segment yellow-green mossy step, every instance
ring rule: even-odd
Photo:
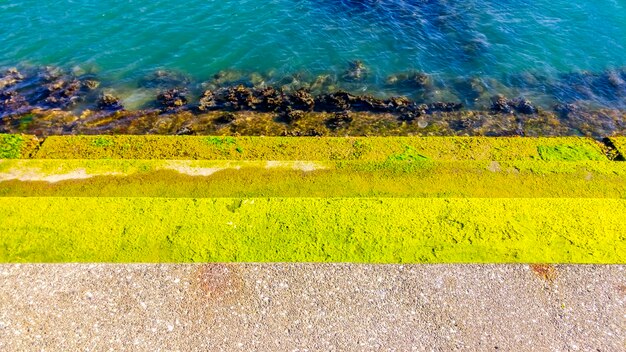
[[[33,157],[51,159],[195,159],[218,160],[356,160],[378,161],[391,160],[495,160],[499,161],[518,160],[558,160],[562,161],[607,160],[601,144],[591,139],[574,137],[534,138],[513,137],[509,138],[474,137],[226,137],[204,136],[139,136],[117,135],[115,136],[53,136],[46,138],[41,147]]]
[[[226,198],[182,199],[160,198],[2,198],[0,202],[0,262],[329,262],[386,263],[626,263],[626,200],[611,199],[486,199],[372,198]]]
[[[0,196],[151,197],[190,197],[195,198],[220,197],[412,197],[553,198],[626,198],[626,163],[605,161],[544,161],[540,160],[502,161],[437,161],[427,160],[405,161],[305,161],[127,160],[123,159],[69,160],[30,159],[26,160],[0,160]]]

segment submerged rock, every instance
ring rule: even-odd
[[[97,104],[97,109],[105,111],[116,111],[123,110],[124,108],[119,98],[113,95],[108,93],[103,93],[98,99]]]
[[[364,63],[360,60],[356,60],[349,63],[349,67],[342,76],[343,79],[347,81],[359,81],[364,80],[367,76],[368,70]]]
[[[60,79],[67,74],[60,67],[54,66],[46,66],[42,69],[37,71],[40,71],[36,74],[44,80],[49,82],[54,81]]]
[[[145,77],[139,81],[139,86],[145,88],[171,89],[175,87],[184,87],[188,86],[191,82],[190,77],[182,73],[173,71],[165,70],[159,70]]]
[[[492,102],[491,109],[493,112],[510,114],[516,112],[523,114],[536,114],[538,110],[530,101],[523,98],[519,98],[512,100],[510,100],[505,97],[501,95],[492,97]]]
[[[333,90],[332,88],[336,85],[336,78],[328,74],[324,74],[316,77],[312,82],[309,89],[312,93],[319,94],[326,93]]]
[[[490,97],[489,88],[483,78],[479,77],[473,77],[469,78],[458,78],[452,81],[452,87],[455,95],[468,105],[472,106],[480,101],[480,102],[484,102],[488,105],[490,101]]]
[[[1,115],[14,113],[18,113],[28,107],[28,103],[26,102],[25,98],[15,91],[0,90],[0,113]]]
[[[0,74],[0,90],[10,87],[20,82],[24,79],[24,77],[17,69],[13,68],[6,70],[4,73]]]
[[[86,79],[82,81],[82,87],[88,90],[94,90],[96,89],[100,86],[100,82],[98,80],[92,79]]]
[[[214,88],[237,85],[241,84],[246,85],[244,81],[244,75],[241,71],[233,70],[222,70],[213,75],[212,79],[207,83]]]
[[[81,92],[82,83],[78,79],[72,78],[68,80],[62,78],[46,85],[44,96],[45,96],[44,103],[45,107],[64,109],[72,106],[81,99],[80,90]]]
[[[417,88],[422,89],[433,85],[429,75],[419,71],[410,71],[408,72],[403,72],[391,75],[387,77],[385,81],[386,85],[391,86],[410,88]]]
[[[436,112],[434,111],[443,112],[451,112],[460,110],[463,108],[463,104],[459,103],[447,102],[435,102],[428,105],[428,112]]]
[[[184,107],[188,102],[186,95],[187,94],[186,90],[180,89],[170,89],[160,93],[157,97],[157,101],[162,110],[167,111],[171,111],[180,109]]]
[[[554,106],[554,111],[558,113],[560,117],[564,119],[568,119],[571,113],[578,113],[582,111],[582,109],[579,105],[571,103],[568,104],[558,104]]]
[[[517,112],[524,114],[535,114],[539,111],[538,110],[530,101],[522,98],[519,98],[515,100],[514,99],[513,103]]]

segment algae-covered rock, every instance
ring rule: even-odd
[[[323,111],[336,112],[347,111],[351,109],[351,103],[354,99],[355,96],[351,94],[344,91],[340,91],[332,93],[323,94],[315,98],[315,107],[317,111]]]
[[[215,94],[210,90],[205,90],[202,95],[199,101],[198,109],[204,112],[212,110],[216,108],[217,106],[215,99]]]
[[[306,111],[312,111],[315,106],[315,101],[313,97],[308,90],[303,89],[299,89],[292,94],[288,96],[289,101],[289,105],[292,109]]]
[[[97,107],[99,110],[110,111],[114,111],[123,110],[124,108],[119,98],[109,93],[103,93],[98,99],[97,103]]]
[[[182,89],[169,89],[169,90],[162,92],[157,96],[157,100],[159,105],[163,111],[172,111],[180,109],[184,107],[188,103],[187,94],[186,90]]]

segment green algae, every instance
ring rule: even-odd
[[[368,160],[372,161],[429,159],[434,160],[542,160],[542,151],[558,150],[560,146],[570,146],[585,153],[577,153],[577,158],[572,159],[570,154],[544,152],[543,155],[550,160],[607,160],[599,144],[591,139],[574,137],[538,138],[442,137],[240,137],[160,136],[139,136],[118,135],[114,136],[51,136],[46,139],[34,157],[52,159],[190,159],[223,160]],[[104,145],[103,138],[107,141]]]
[[[581,198],[626,198],[626,164],[614,162],[561,162],[527,161],[494,162],[486,161],[387,161],[381,162],[359,161],[294,162],[236,161],[201,161],[133,160],[114,159],[108,160],[6,160],[0,163],[0,196],[159,197],[345,197],[420,197],[553,198],[558,197]]]
[[[563,145],[545,146],[541,145],[537,147],[540,158],[547,161],[570,161],[593,160],[606,160],[606,157],[598,152],[597,148],[592,148],[588,145]]]
[[[0,158],[7,159],[11,159],[20,158],[21,154],[22,145],[24,141],[23,137],[19,135],[0,135]]]
[[[0,262],[303,262],[410,263],[584,263],[623,264],[626,251],[626,201],[610,199],[521,199],[307,198],[230,198],[182,199],[160,198],[3,198],[0,202]]]
[[[411,146],[406,146],[404,151],[403,152],[399,154],[391,155],[389,158],[390,161],[415,161],[426,160],[429,158],[419,153],[416,149]]]
[[[39,146],[36,137],[27,135],[7,134],[0,134],[0,159],[12,159],[27,158]]]

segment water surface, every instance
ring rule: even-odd
[[[58,65],[79,72],[95,72],[111,86],[134,88],[142,78],[158,69],[177,70],[190,75],[194,81],[201,82],[223,69],[260,72],[268,79],[299,73],[312,76],[327,73],[339,79],[352,60],[362,60],[369,70],[366,80],[344,84],[350,90],[372,92],[381,95],[398,93],[396,88],[384,84],[388,76],[401,71],[418,70],[430,74],[439,88],[453,87],[458,81],[478,77],[492,93],[502,92],[508,95],[523,95],[547,105],[556,101],[591,100],[598,105],[624,107],[623,83],[626,77],[620,67],[626,66],[626,5],[625,1],[505,0],[477,0],[457,1],[435,0],[409,1],[388,0],[336,1],[331,0],[211,1],[192,0],[175,2],[159,0],[95,1],[68,0],[0,2],[0,68],[28,63],[35,65]],[[616,94],[599,76],[617,69]],[[458,88],[440,97],[467,101],[463,91]],[[599,77],[584,77],[585,70]]]

